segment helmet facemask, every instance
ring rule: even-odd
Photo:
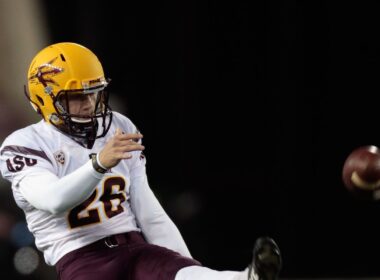
[[[112,119],[112,112],[108,104],[108,94],[103,87],[87,90],[61,90],[53,99],[53,103],[56,113],[51,116],[51,123],[57,127],[58,129],[67,134],[77,142],[87,148],[92,148],[93,145],[96,139],[105,136],[109,129]],[[60,119],[60,121],[54,120],[54,118]]]

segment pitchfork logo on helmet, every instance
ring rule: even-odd
[[[64,71],[64,69],[59,67],[54,66],[53,64],[57,57],[56,57],[51,60],[51,61],[47,62],[36,68],[34,70],[31,74],[33,75],[29,77],[30,84],[31,83],[39,83],[43,85],[45,90],[45,93],[50,94],[52,90],[52,87],[48,86],[49,83],[52,84],[59,86],[59,84],[51,77],[58,74]]]
[[[105,90],[109,81],[105,78],[102,66],[95,54],[87,48],[81,45],[73,43],[58,43],[49,46],[40,51],[31,62],[28,73],[28,88],[25,87],[25,92],[31,104],[36,111],[41,114],[45,121],[53,125],[79,143],[89,148],[92,146],[96,138],[105,136],[109,129],[112,119],[112,112],[108,104],[108,95]],[[80,98],[89,98],[95,107],[83,113],[74,112],[70,107],[71,101]]]

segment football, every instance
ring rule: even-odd
[[[361,198],[370,199],[374,199],[376,200],[380,198],[380,150],[375,145],[370,145],[368,146],[364,146],[357,148],[350,153],[344,163],[342,174],[343,183],[350,192]]]

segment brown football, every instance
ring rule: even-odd
[[[379,199],[380,197],[380,187],[380,150],[376,146],[371,145],[367,146],[363,146],[356,149],[351,152],[345,161],[342,172],[342,177],[344,184],[349,191],[363,198],[374,199]]]

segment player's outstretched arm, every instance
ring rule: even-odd
[[[91,195],[99,181],[103,178],[104,174],[97,172],[93,167],[91,160],[75,171],[59,179],[55,174],[42,169],[39,169],[25,177],[18,183],[21,191],[26,200],[36,208],[47,211],[54,214],[60,213],[70,209],[84,201]],[[142,145],[135,142],[131,139],[138,139],[142,138],[142,134],[122,134],[119,128],[114,136],[106,144],[100,153],[99,157],[101,164],[108,169],[117,165],[121,159],[128,159],[132,156],[129,152],[145,149]]]
[[[47,211],[53,214],[58,214],[74,207],[89,197],[104,174],[99,173],[95,171],[90,160],[87,163],[75,171],[59,179],[55,174],[42,169],[30,174],[22,179],[18,184],[21,192],[26,200],[34,207],[41,210]]]

